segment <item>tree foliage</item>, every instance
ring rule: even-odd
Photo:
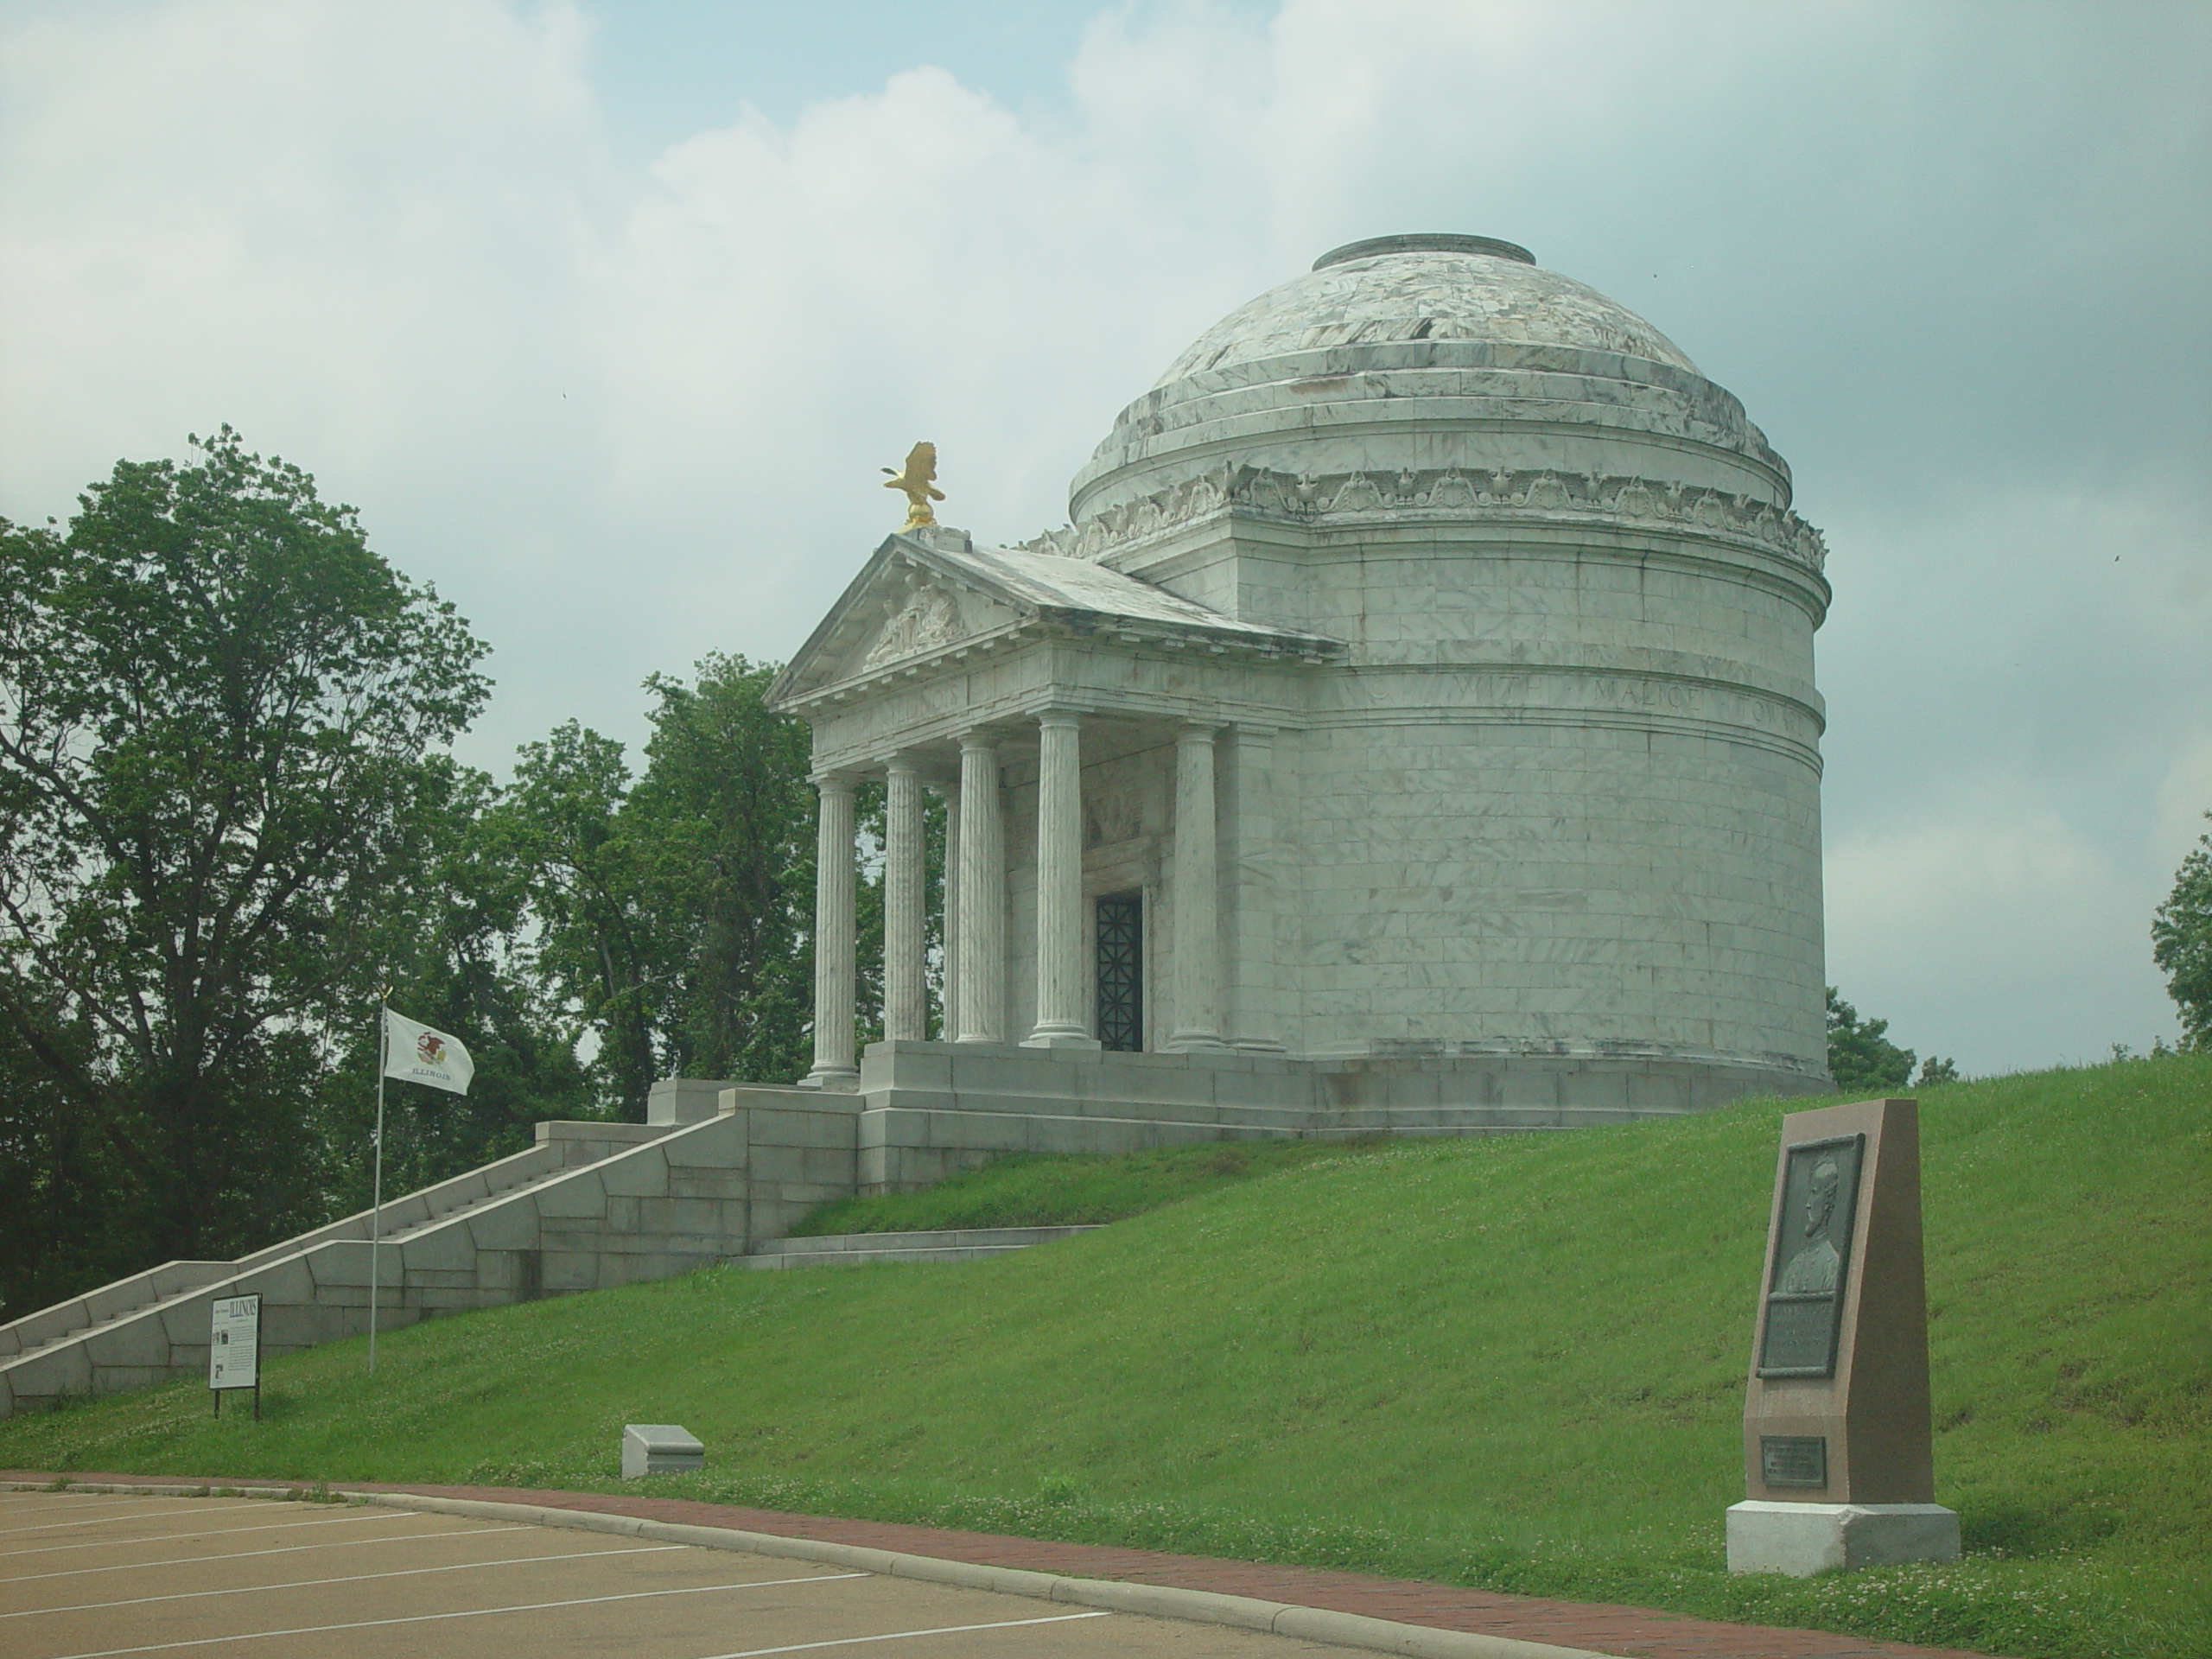
[[[2170,994],[2177,1006],[2182,1026],[2182,1048],[2212,1052],[2212,833],[2207,833],[2184,857],[2168,899],[2156,909],[2152,931],[2154,963],[2166,975]]]
[[[1826,999],[1829,1071],[1843,1094],[1874,1094],[1904,1088],[1910,1082],[1916,1056],[1913,1051],[1898,1047],[1886,1039],[1887,1020],[1861,1019],[1854,1007],[1841,1000],[1836,987],[1827,987]]]
[[[491,817],[531,873],[531,899],[542,925],[531,959],[543,984],[596,1038],[594,1080],[612,1110],[641,1120],[652,1082],[665,1076],[741,1077],[762,1082],[793,1081],[805,1071],[811,970],[812,794],[805,781],[809,741],[800,722],[767,709],[764,697],[774,670],[715,654],[699,663],[694,683],[656,675],[646,685],[657,698],[643,776],[633,780],[620,745],[572,721],[520,752],[513,788]]]
[[[123,462],[85,494],[67,531],[0,525],[0,1007],[14,1065],[29,1067],[40,1095],[80,1120],[70,1157],[92,1160],[124,1215],[115,1230],[140,1256],[226,1256],[315,1211],[317,1158],[307,1109],[328,1057],[328,1033],[359,1014],[377,973],[360,922],[415,877],[456,780],[437,748],[467,725],[488,689],[475,666],[486,651],[448,606],[370,551],[352,508],[325,504],[299,468],[249,454],[227,426],[189,464]]]
[[[528,1147],[538,1119],[593,1116],[597,1109],[567,1022],[528,969],[529,872],[499,831],[493,810],[499,793],[484,773],[454,769],[452,789],[428,817],[434,831],[414,878],[366,922],[376,936],[363,945],[383,965],[394,1006],[434,1027],[463,1036],[476,1067],[466,1096],[403,1085],[386,1090],[385,1175],[387,1193],[418,1189]],[[333,1207],[341,1212],[365,1208],[371,1198],[370,1147],[376,1090],[377,1033],[371,1009],[362,1009],[346,1030],[341,1058],[324,1080],[315,1127],[328,1162]]]

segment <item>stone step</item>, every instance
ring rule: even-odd
[[[472,1210],[481,1209],[500,1200],[558,1181],[571,1172],[568,1167],[557,1166],[492,1188],[483,1193],[443,1207],[404,1227],[385,1232],[382,1241],[387,1245],[398,1243]],[[185,1287],[168,1294],[143,1298],[68,1328],[7,1358],[24,1358],[73,1343],[140,1313],[198,1295],[204,1287]]]
[[[766,1244],[741,1260],[745,1267],[756,1269],[779,1269],[805,1267],[858,1266],[877,1263],[942,1263],[985,1259],[1097,1230],[1096,1225],[874,1233],[787,1238]]]
[[[61,1395],[138,1385],[201,1368],[207,1344],[177,1324],[177,1309],[206,1300],[217,1287],[276,1288],[264,1309],[264,1351],[276,1355],[353,1332],[349,1311],[367,1306],[367,1214],[353,1214],[233,1261],[172,1261],[0,1325],[0,1418],[50,1404]],[[511,1242],[516,1223],[501,1211],[569,1180],[585,1187],[583,1215],[607,1203],[597,1171],[628,1159],[645,1159],[680,1126],[553,1124],[553,1130],[582,1130],[549,1137],[543,1125],[537,1145],[432,1185],[385,1200],[385,1261],[394,1266],[380,1299],[400,1325],[426,1311],[504,1300],[510,1289],[497,1283],[472,1299],[439,1300],[450,1265],[418,1265],[410,1279],[403,1249],[426,1240],[437,1255],[439,1230],[474,1228],[475,1213],[487,1213],[501,1243],[482,1245],[465,1233],[458,1251],[473,1275],[474,1252],[540,1249],[540,1219],[531,1211],[521,1229],[530,1243]],[[656,1256],[645,1276],[676,1271],[711,1256]],[[272,1322],[289,1333],[272,1337]],[[741,1236],[727,1249],[744,1248]]]

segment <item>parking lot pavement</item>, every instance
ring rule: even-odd
[[[0,1494],[0,1654],[10,1659],[119,1659],[122,1655],[242,1653],[257,1659],[437,1656],[437,1659],[551,1659],[620,1653],[626,1659],[724,1659],[800,1653],[1015,1658],[1270,1659],[1347,1650],[1301,1640],[918,1582],[785,1559],[399,1510],[234,1497],[184,1498],[42,1492]]]

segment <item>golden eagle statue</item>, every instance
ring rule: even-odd
[[[928,441],[915,443],[906,457],[903,474],[887,467],[880,469],[891,475],[884,486],[905,493],[910,506],[902,531],[932,525],[937,522],[930,502],[946,499],[943,492],[933,486],[937,473],[935,444]]]

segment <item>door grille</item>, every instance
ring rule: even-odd
[[[1096,900],[1097,1034],[1104,1050],[1140,1052],[1144,1048],[1142,901],[1139,892],[1102,896]]]

